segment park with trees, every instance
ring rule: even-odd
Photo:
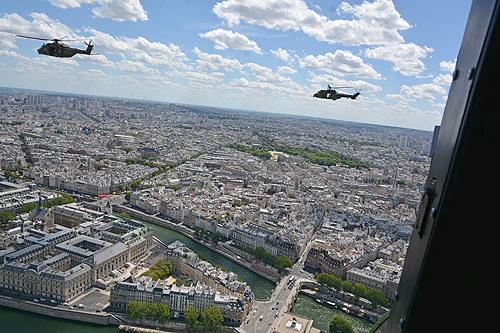
[[[358,299],[361,297],[365,298],[371,302],[373,309],[380,305],[386,307],[390,305],[388,300],[383,293],[379,291],[374,289],[370,289],[366,288],[363,284],[353,284],[347,281],[342,280],[334,275],[326,273],[315,273],[314,277],[319,284],[332,288],[338,291],[343,291],[348,292],[354,294],[355,298]]]

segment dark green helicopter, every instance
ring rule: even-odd
[[[65,40],[66,37],[61,38],[57,39],[52,39],[33,37],[20,35],[16,35],[17,37],[48,41],[52,41],[52,43],[43,44],[38,50],[38,53],[41,54],[56,57],[65,58],[69,58],[77,54],[83,54],[90,55],[93,48],[92,41],[86,42],[87,47],[85,50],[81,49],[73,48],[65,44],[61,43],[61,41],[76,41],[74,40]]]
[[[351,88],[355,89],[352,87],[336,87],[332,88],[329,84],[327,89],[320,90],[313,95],[313,97],[323,99],[328,99],[335,100],[339,99],[343,97],[346,98],[355,99],[360,95],[360,91],[356,89],[356,93],[352,94],[349,94],[338,92],[334,89],[337,88]]]

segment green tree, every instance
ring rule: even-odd
[[[168,306],[168,305],[161,303],[157,304],[156,305],[156,313],[155,320],[158,322],[163,324],[169,321],[170,317],[170,310]]]
[[[137,302],[136,313],[137,319],[139,319],[141,320],[146,318],[146,314],[148,311],[148,304],[145,302]]]
[[[224,238],[223,234],[217,231],[216,231],[212,233],[211,239],[213,243],[217,244],[220,240]]]
[[[155,280],[163,279],[169,276],[172,272],[173,268],[170,262],[168,261],[163,260],[159,260],[157,263],[150,267],[150,269],[142,274],[140,275],[143,276],[148,276]]]
[[[352,292],[353,286],[353,284],[347,281],[342,281],[341,286],[342,286],[342,290],[348,292]]]
[[[281,272],[287,268],[291,268],[293,265],[293,263],[291,259],[287,256],[282,256],[284,257],[280,257],[276,258],[275,263],[275,267]]]
[[[219,308],[213,307],[207,307],[201,314],[201,325],[204,331],[211,331],[216,332],[218,331],[223,332],[223,317]]]
[[[3,175],[4,175],[5,178],[10,181],[14,181],[19,178],[19,176],[16,172],[12,171],[5,171]]]
[[[331,320],[329,326],[329,332],[332,333],[352,333],[354,332],[351,324],[346,320],[342,317],[338,315],[335,315]]]
[[[134,303],[130,302],[129,304],[130,308],[130,312],[133,317],[129,319],[146,319],[150,320],[155,321],[162,324],[168,322],[170,315],[170,310],[168,306],[162,303],[155,303],[148,305],[144,302]],[[129,312],[129,307],[127,307],[127,316]]]
[[[372,307],[375,308],[379,305],[381,305],[385,307],[389,307],[389,302],[388,300],[383,293],[377,290],[373,289],[368,289],[365,297],[372,303]]]
[[[155,303],[148,306],[144,314],[144,318],[147,319],[156,321],[156,318],[159,311],[158,308],[158,304],[155,304]]]
[[[277,192],[276,188],[272,187],[272,188],[267,189],[266,193],[271,195]]]
[[[8,211],[1,211],[0,214],[0,224],[8,223],[8,222],[14,218],[14,216]]]
[[[186,323],[186,327],[189,333],[190,332],[195,332],[198,327],[200,323],[198,320],[199,314],[199,310],[191,306],[188,306],[186,309],[184,314]]]
[[[119,215],[121,217],[125,219],[130,219],[130,215],[128,213],[124,212],[120,212]]]
[[[367,288],[362,284],[356,283],[353,288],[352,290],[354,295],[358,298],[363,297],[367,294]]]
[[[138,306],[138,302],[134,301],[130,301],[127,305],[126,311],[128,320],[129,319],[132,320],[140,319],[141,314],[139,313]]]

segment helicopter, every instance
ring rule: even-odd
[[[55,39],[49,39],[45,38],[33,37],[21,35],[16,35],[17,37],[33,39],[47,41],[54,41],[51,43],[44,44],[38,49],[38,53],[41,54],[56,57],[65,58],[69,58],[77,54],[83,54],[90,55],[93,49],[92,40],[88,42],[84,42],[87,46],[86,50],[81,49],[73,48],[67,45],[59,42],[63,41],[77,41],[75,40],[65,40],[66,37]]]
[[[313,97],[324,99],[329,99],[336,100],[342,98],[342,97],[347,98],[356,99],[360,94],[361,93],[357,90],[356,89],[356,93],[352,94],[341,93],[336,91],[335,88],[351,88],[355,89],[352,87],[336,87],[332,88],[329,84],[327,90],[320,90],[313,95]]]

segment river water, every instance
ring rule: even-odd
[[[299,294],[295,302],[291,312],[292,313],[305,317],[313,319],[313,327],[329,332],[329,321],[336,315],[340,315],[351,324],[355,333],[368,333],[372,325],[369,321],[345,314],[345,313],[337,309],[326,306],[318,303],[311,297],[305,295]]]
[[[237,273],[239,277],[247,283],[251,288],[254,294],[257,299],[269,299],[276,284],[268,280],[240,265],[211,250],[206,247],[179,233],[147,222],[140,221],[151,228],[156,236],[167,244],[169,244],[176,240],[183,242],[188,247],[203,255],[210,261],[224,267],[228,270]]]
[[[111,327],[88,324],[44,316],[0,306],[0,333],[19,333],[23,332],[50,333],[118,333],[117,327]],[[234,272],[250,286],[257,299],[267,299],[273,291],[275,284],[242,266],[237,264],[232,261],[179,233],[144,221],[140,221],[150,227],[156,236],[167,244],[179,240],[195,251],[205,256],[208,260],[224,267]],[[342,315],[352,323],[356,333],[359,332],[363,333],[369,331],[370,323],[366,321],[345,314],[338,310],[332,309],[316,302],[308,296],[299,295],[293,308],[292,312],[302,316],[314,319],[313,326],[328,332],[328,324],[333,315],[338,314]]]

